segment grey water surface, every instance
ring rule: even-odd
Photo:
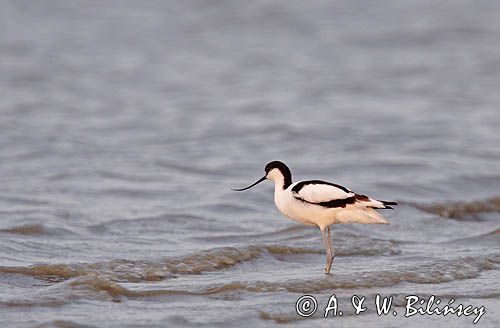
[[[486,308],[477,327],[500,326],[500,1],[26,1],[2,0],[0,8],[0,327],[256,327],[283,326],[312,327],[372,327],[471,326],[475,316],[416,315],[405,319],[405,296],[412,294]],[[379,199],[399,201],[397,211],[384,211],[391,225],[343,225],[332,228],[336,257],[330,277],[323,273],[325,257],[319,230],[288,221],[274,208],[272,183],[262,184],[244,193],[231,192],[230,187],[244,187],[263,175],[265,163],[278,159],[288,163],[296,179],[322,178]],[[314,295],[320,305],[315,315],[304,319],[295,312],[295,301],[304,294]],[[374,295],[393,296],[397,315],[377,316],[374,306]],[[344,316],[323,318],[323,311],[330,296],[335,293]],[[356,316],[350,302],[352,295],[366,296],[367,311]]]

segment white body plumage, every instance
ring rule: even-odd
[[[346,223],[377,224],[388,224],[388,222],[382,215],[375,211],[371,206],[384,208],[383,203],[370,198],[366,201],[359,201],[352,204],[346,204],[345,207],[335,207],[329,208],[314,204],[312,203],[319,203],[334,199],[345,199],[351,197],[355,197],[355,193],[347,193],[333,186],[328,185],[314,184],[304,187],[297,194],[292,191],[295,186],[302,181],[296,182],[285,189],[282,188],[282,183],[279,178],[275,182],[274,201],[277,208],[283,215],[297,222],[308,225],[316,225],[321,229],[333,224]],[[309,200],[311,202],[305,202],[300,198]]]

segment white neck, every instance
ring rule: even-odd
[[[283,191],[284,183],[284,179],[283,175],[280,174],[273,178],[275,185],[275,191]]]
[[[273,169],[268,173],[267,178],[273,180],[275,184],[275,191],[282,190],[284,185],[285,179],[282,173],[277,169]]]

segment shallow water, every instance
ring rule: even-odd
[[[500,3],[495,1],[375,3],[365,1],[321,2],[317,1],[183,2],[1,1],[0,6],[0,178],[0,315],[2,327],[272,326],[282,324],[298,326],[371,326],[472,325],[473,317],[439,316],[403,317],[404,296],[412,294],[486,307],[479,324],[484,327],[500,326],[499,130],[500,118]],[[340,183],[358,192],[400,203],[397,210],[384,212],[391,224],[387,226],[341,225],[333,228],[336,257],[331,277],[323,275],[324,255],[319,231],[285,220],[273,206],[271,184],[263,184],[245,193],[232,193],[229,188],[244,186],[261,176],[266,162],[277,159],[288,162],[296,179],[320,178]],[[323,309],[334,292],[346,315],[324,320],[320,311],[307,320],[295,314],[295,302],[302,294],[314,294]],[[372,299],[378,294],[394,297],[398,316],[378,316],[372,308],[356,317],[349,307],[352,294]]]

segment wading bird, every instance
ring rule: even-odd
[[[335,254],[330,231],[332,224],[347,223],[376,224],[388,224],[387,220],[374,209],[393,209],[390,205],[397,205],[397,202],[375,200],[364,195],[357,194],[342,186],[333,183],[317,180],[300,181],[293,183],[290,169],[283,163],[279,161],[272,161],[265,166],[265,176],[249,186],[241,189],[232,189],[236,191],[244,191],[258,184],[267,179],[273,180],[275,184],[274,201],[279,211],[287,217],[304,225],[318,226],[321,231],[327,256],[325,271],[329,275]]]

